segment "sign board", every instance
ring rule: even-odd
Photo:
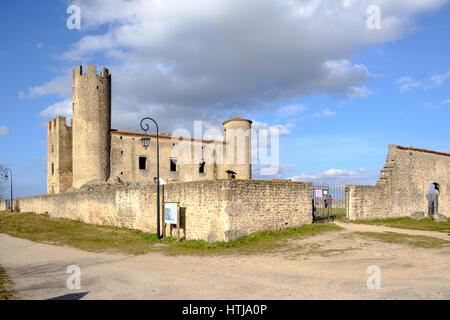
[[[324,196],[328,195],[328,190],[323,190],[323,194]]]
[[[164,203],[165,223],[168,224],[178,224],[178,203]]]
[[[315,197],[317,198],[321,198],[322,196],[322,189],[316,189],[315,192]]]

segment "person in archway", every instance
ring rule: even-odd
[[[329,202],[329,198],[327,197],[325,197],[324,202],[324,207],[327,208],[328,208]]]

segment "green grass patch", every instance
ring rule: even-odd
[[[7,275],[4,269],[0,265],[0,300],[15,300],[19,299],[19,295],[14,291],[14,285]]]
[[[316,208],[315,214],[317,219],[320,221],[321,220],[327,220],[328,216],[330,221],[337,220],[345,220],[346,216],[346,209],[344,208]]]
[[[416,220],[409,217],[401,217],[399,218],[392,218],[369,220],[368,221],[362,220],[352,221],[353,223],[357,223],[373,225],[380,225],[397,228],[405,229],[409,229],[431,231],[435,231],[449,233],[450,231],[450,220],[446,222],[437,222],[430,218],[425,218],[421,220]]]
[[[341,230],[339,226],[331,224],[313,224],[300,227],[274,231],[267,231],[254,233],[229,242],[208,242],[200,240],[182,240],[178,242],[173,238],[166,238],[158,241],[155,234],[150,234],[130,229],[87,224],[72,220],[55,218],[29,213],[20,213],[0,212],[0,232],[16,237],[28,239],[37,242],[59,245],[65,245],[93,252],[112,252],[132,254],[143,254],[149,252],[160,252],[173,255],[182,254],[207,255],[222,254],[240,254],[263,253],[275,250],[286,244],[288,240],[314,236],[323,232]]]
[[[368,237],[388,243],[399,244],[404,244],[409,245],[414,247],[427,248],[434,248],[438,249],[448,247],[450,246],[450,241],[443,240],[443,239],[425,236],[419,235],[414,235],[402,234],[391,232],[381,232],[383,233],[375,232],[357,232],[357,234]]]

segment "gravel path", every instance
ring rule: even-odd
[[[450,299],[450,248],[440,249],[423,249],[374,241],[354,234],[351,228],[343,231],[325,233],[312,238],[289,242],[283,250],[266,255],[214,256],[203,257],[191,256],[170,256],[154,253],[138,256],[87,252],[72,248],[37,243],[0,234],[0,262],[16,285],[16,289],[23,299],[216,299]],[[70,275],[66,273],[67,266],[77,264],[81,269],[81,290],[68,290],[65,281]],[[368,276],[366,269],[374,264],[381,268],[381,290],[368,290],[366,283]]]
[[[407,229],[395,228],[384,226],[372,225],[352,223],[335,222],[335,224],[344,228],[348,230],[360,232],[393,232],[402,234],[417,235],[427,236],[431,237],[438,238],[445,240],[450,241],[450,234],[442,232],[432,231],[427,231]]]

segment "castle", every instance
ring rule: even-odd
[[[142,133],[129,132],[111,129],[111,73],[104,67],[98,75],[96,65],[89,65],[87,73],[83,74],[82,66],[78,66],[73,69],[72,82],[73,97],[71,126],[67,126],[66,118],[60,116],[48,122],[47,129],[47,194],[62,193],[70,189],[78,189],[87,182],[97,181],[153,182],[156,176],[156,134],[150,134],[151,141],[149,148],[144,148],[141,144]],[[179,182],[224,179],[231,173],[237,179],[251,179],[251,127],[252,121],[238,117],[224,122],[224,141],[177,137],[165,134],[159,134],[160,162],[160,178],[166,182]]]
[[[64,117],[58,117],[48,123],[47,134],[47,195],[13,199],[15,212],[32,212],[94,224],[131,228],[154,233],[159,226],[155,218],[163,203],[178,203],[184,238],[211,241],[229,241],[254,232],[295,227],[313,223],[316,204],[313,200],[313,184],[309,182],[298,182],[287,180],[251,180],[251,120],[234,118],[224,122],[224,139],[219,141],[160,134],[160,177],[167,183],[161,190],[161,202],[155,187],[156,169],[156,137],[152,133],[149,147],[145,148],[141,142],[142,134],[111,129],[111,73],[104,67],[98,75],[95,66],[89,65],[87,74],[83,74],[81,65],[73,69],[73,117],[69,128]],[[417,148],[389,145],[386,163],[375,186],[347,185],[341,198],[342,210],[348,220],[360,220],[412,216],[421,218],[429,216],[444,222],[450,215],[450,154]],[[0,200],[0,211],[8,209],[8,200]],[[171,232],[170,224],[162,223],[162,231]],[[114,182],[140,182],[136,183],[118,183]]]

